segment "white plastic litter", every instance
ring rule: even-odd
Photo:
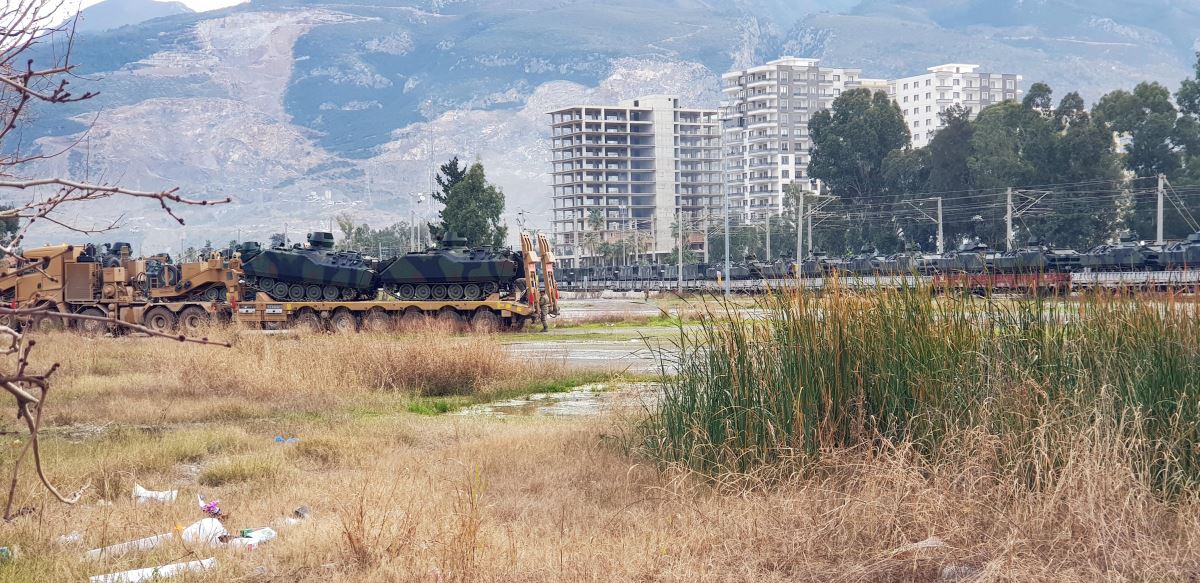
[[[209,546],[216,546],[221,545],[219,538],[228,533],[219,520],[215,518],[205,518],[184,529],[181,534],[182,540],[187,543],[196,543],[205,544]]]
[[[178,490],[157,491],[147,490],[139,484],[135,483],[133,489],[133,497],[138,503],[159,502],[171,502],[175,500],[178,494]]]
[[[89,583],[137,583],[158,578],[164,578],[190,571],[201,571],[212,567],[215,563],[215,558],[177,563],[153,567],[131,570],[123,572],[93,576],[89,578]]]
[[[76,543],[82,541],[82,535],[79,531],[75,531],[68,534],[62,535],[58,537],[57,542],[64,545]]]
[[[251,531],[243,536],[237,538],[229,539],[227,545],[232,548],[237,548],[245,550],[253,550],[265,542],[275,539],[277,535],[276,531],[268,527],[263,527]]]
[[[120,543],[97,549],[90,550],[85,553],[85,557],[94,559],[103,556],[111,556],[124,554],[133,551],[149,550],[160,546],[173,539],[173,533],[164,533],[124,543]],[[214,518],[205,518],[185,528],[180,534],[181,540],[187,543],[198,543],[210,546],[216,546],[220,544],[219,538],[227,533],[220,521]]]
[[[134,551],[140,551],[153,549],[162,545],[173,538],[173,533],[164,533],[143,538],[123,543],[120,543],[97,549],[91,549],[85,553],[85,558],[94,559],[103,556],[111,556],[120,555]]]

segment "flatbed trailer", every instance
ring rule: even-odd
[[[382,299],[339,301],[278,301],[260,290],[251,301],[236,302],[234,321],[253,328],[273,330],[296,327],[312,330],[329,330],[337,332],[381,331],[418,325],[433,320],[454,328],[468,328],[478,331],[521,330],[527,323],[540,322],[545,328],[548,317],[557,315],[558,290],[553,277],[554,260],[548,240],[539,233],[536,253],[532,237],[522,232],[522,248],[527,288],[515,297],[496,294],[482,300],[416,300]]]

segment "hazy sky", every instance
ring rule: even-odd
[[[249,0],[178,0],[190,8],[196,11],[206,11],[242,3]],[[98,3],[104,0],[82,0],[81,5],[84,8]]]

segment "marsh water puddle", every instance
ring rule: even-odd
[[[513,417],[532,416],[581,417],[595,416],[610,412],[635,411],[651,407],[657,402],[659,387],[658,383],[635,383],[614,385],[605,383],[597,383],[582,386],[560,393],[536,393],[525,397],[472,406],[458,411],[455,415],[472,416]]]

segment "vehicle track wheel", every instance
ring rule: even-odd
[[[427,300],[431,298],[431,289],[429,285],[425,284],[417,284],[414,289],[414,295],[417,300]]]
[[[201,307],[197,306],[189,306],[180,312],[179,319],[179,326],[182,331],[188,334],[194,334],[198,332],[208,324],[211,320],[211,315]]]
[[[458,284],[452,284],[447,287],[447,295],[450,299],[455,300],[462,300],[464,297],[464,289],[462,285]]]
[[[323,323],[321,318],[314,310],[308,309],[303,309],[296,315],[292,325],[293,328],[300,332],[307,333],[318,333],[324,331]]]
[[[330,327],[333,332],[338,333],[351,333],[356,332],[358,328],[357,321],[353,313],[348,310],[340,309],[334,312],[330,319]]]
[[[216,301],[220,299],[220,289],[214,286],[203,291],[202,296],[205,301]]]
[[[321,288],[321,294],[323,299],[330,302],[338,300],[341,292],[335,285],[326,285]]]
[[[456,311],[448,309],[443,309],[436,315],[436,322],[452,333],[456,333],[462,330],[463,320],[462,316]]]
[[[495,282],[488,282],[484,284],[483,289],[485,295],[489,296],[499,291],[499,285]]]
[[[391,319],[387,313],[381,308],[375,308],[367,312],[363,319],[363,329],[372,332],[387,332],[391,327]]]
[[[306,293],[305,286],[298,284],[291,284],[288,289],[287,298],[292,301],[303,301],[306,297]]]
[[[411,284],[403,284],[398,287],[397,293],[398,297],[403,300],[410,300],[416,297],[415,294],[415,287]]]
[[[270,291],[271,295],[278,300],[285,300],[288,298],[289,286],[286,282],[276,282]]]
[[[471,318],[471,326],[474,331],[478,333],[493,333],[498,331],[501,326],[501,321],[499,316],[491,310],[486,308],[480,308],[474,312]]]
[[[305,287],[305,299],[308,301],[319,301],[323,296],[323,291],[321,286],[315,285],[309,285]]]
[[[483,291],[480,285],[473,283],[467,283],[463,288],[464,299],[471,301],[476,301],[482,299],[483,295]]]
[[[156,307],[149,310],[144,317],[144,325],[148,328],[156,332],[165,333],[169,333],[174,330],[176,323],[176,315],[168,309],[164,307]]]
[[[341,299],[344,301],[353,301],[358,296],[357,290],[347,287],[345,288],[341,288],[340,293]]]
[[[434,285],[431,289],[432,297],[436,300],[442,300],[446,299],[447,295],[447,290],[445,285]]]
[[[109,322],[90,319],[76,320],[76,326],[79,332],[87,336],[98,336],[102,335],[109,329]],[[108,316],[103,309],[96,307],[91,307],[81,311],[79,315],[104,318]]]
[[[259,289],[268,293],[272,291],[274,287],[276,282],[273,278],[265,277],[256,278],[256,279],[253,285]]]

